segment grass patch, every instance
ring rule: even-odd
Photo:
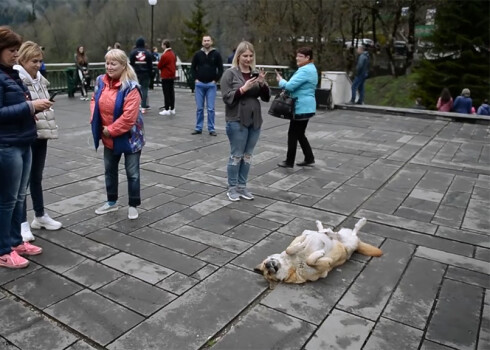
[[[415,103],[413,98],[411,96],[411,89],[415,86],[414,76],[413,74],[408,76],[401,76],[396,78],[392,76],[381,76],[367,79],[365,83],[365,103],[372,105],[408,108],[413,107]]]

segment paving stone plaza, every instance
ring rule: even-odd
[[[64,224],[60,231],[32,230],[44,253],[31,259],[30,267],[20,270],[0,269],[0,349],[84,350],[95,349],[126,350],[181,350],[204,349],[223,350],[322,349],[375,350],[490,350],[490,124],[384,114],[374,109],[319,111],[306,130],[317,161],[313,168],[279,169],[276,164],[285,159],[288,122],[267,116],[268,104],[262,104],[265,122],[255,154],[248,185],[256,200],[230,202],[226,196],[226,164],[230,149],[224,129],[224,106],[218,93],[216,121],[218,136],[191,135],[195,121],[195,102],[190,90],[176,89],[177,116],[158,116],[158,107],[164,104],[161,89],[150,92],[151,111],[144,116],[147,142],[141,158],[142,198],[139,220],[127,219],[127,187],[123,166],[120,172],[120,210],[99,217],[93,211],[106,200],[102,151],[94,152],[89,122],[89,102],[57,95],[55,108],[61,139],[50,141],[43,185],[47,212]],[[354,253],[352,259],[320,281],[299,285],[279,285],[274,290],[252,269],[268,255],[281,252],[304,229],[315,229],[315,219],[330,227],[352,227],[360,217],[368,218],[360,237],[384,250],[382,258],[368,258]],[[297,162],[304,160],[299,149]]]

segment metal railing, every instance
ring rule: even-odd
[[[78,77],[75,64],[67,63],[46,63],[47,78],[50,83],[49,89],[53,90],[70,92],[69,89],[77,88],[80,83]],[[190,71],[191,63],[181,62],[177,67],[175,83],[178,87],[190,88],[193,92],[194,88],[194,83],[192,79]],[[287,66],[271,65],[258,65],[257,68],[266,70],[266,72],[273,73],[277,70],[281,72],[282,76],[287,79],[295,72]],[[91,79],[92,88],[97,76],[105,72],[105,62],[89,63],[89,72]],[[272,86],[277,85],[275,78],[275,74],[267,74],[268,83]],[[155,75],[154,86],[160,86],[160,75],[158,71]],[[225,69],[229,68],[231,64],[224,64]]]

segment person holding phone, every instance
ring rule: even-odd
[[[17,61],[22,40],[21,36],[16,33],[6,26],[0,26],[0,165],[0,266],[14,269],[27,267],[30,262],[21,255],[37,255],[42,253],[42,248],[23,241],[20,231],[31,164],[31,145],[36,139],[36,129],[35,114],[49,109],[53,104],[46,98],[32,100],[29,91],[20,78],[18,71],[13,68]]]
[[[47,155],[47,144],[49,139],[58,139],[58,128],[54,114],[54,110],[51,108],[36,113],[36,122],[37,138],[31,145],[32,159],[32,163],[29,180],[29,184],[33,208],[35,216],[30,225],[27,220],[26,207],[26,202],[24,206],[21,228],[21,234],[24,241],[32,241],[35,239],[30,228],[52,230],[57,230],[63,227],[61,223],[53,219],[45,212],[42,186],[43,172]],[[54,95],[48,93],[48,88],[49,82],[40,72],[41,64],[43,60],[43,51],[39,45],[31,41],[26,41],[21,46],[19,50],[18,65],[14,66],[23,82],[30,92],[32,100],[44,99],[48,99],[53,102]]]
[[[226,70],[221,79],[221,86],[222,96],[225,106],[226,133],[228,137],[231,149],[227,165],[228,188],[227,195],[231,201],[237,201],[241,198],[249,200],[255,199],[247,187],[248,176],[251,165],[253,152],[260,135],[261,127],[263,122],[259,97],[262,101],[269,102],[271,94],[269,87],[265,80],[266,72],[256,70],[255,51],[253,45],[247,41],[243,41],[238,46],[232,62],[232,67]]]
[[[305,134],[309,119],[315,115],[316,109],[316,103],[315,92],[318,81],[318,73],[313,61],[313,50],[309,47],[301,47],[296,52],[296,60],[298,68],[289,81],[283,79],[279,72],[276,71],[276,78],[280,87],[288,92],[292,98],[296,98],[295,109],[295,119],[290,120],[288,132],[287,151],[286,160],[278,164],[279,167],[288,168],[293,168],[296,156],[297,144],[299,143],[304,154],[304,161],[295,164],[299,166],[311,166],[316,162],[311,147]]]

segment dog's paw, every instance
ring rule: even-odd
[[[316,222],[316,224],[318,232],[323,232],[324,228],[322,222],[318,220],[314,221]]]

